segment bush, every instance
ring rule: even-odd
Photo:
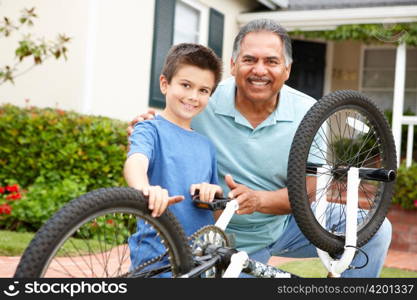
[[[47,108],[43,109],[33,107],[21,108],[7,104],[0,106],[0,187],[10,182],[17,183],[28,191],[21,200],[11,203],[12,212],[5,217],[0,218],[0,228],[7,228],[22,231],[27,230],[31,231],[36,230],[56,211],[66,202],[88,191],[102,187],[119,186],[125,185],[122,171],[127,149],[127,142],[126,123],[105,117],[89,116],[63,110]]]
[[[414,163],[408,168],[403,164],[398,168],[397,173],[397,177],[394,189],[393,203],[399,205],[405,209],[412,210],[417,210],[417,164]]]
[[[47,220],[67,202],[87,192],[86,185],[81,182],[75,177],[72,176],[57,182],[46,182],[43,177],[39,177],[34,184],[30,186],[19,201],[14,201],[11,205],[12,212],[0,223],[0,228],[5,229],[19,231],[35,231],[41,227]]]
[[[122,122],[103,117],[88,116],[56,109],[24,108],[6,104],[0,107],[0,183],[9,180],[15,181],[25,187],[31,185],[41,176],[45,181],[58,182],[69,177],[74,177],[85,183],[88,190],[104,187],[124,184],[122,170],[127,148],[126,124]]]

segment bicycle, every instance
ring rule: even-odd
[[[41,227],[25,251],[15,272],[15,277],[220,277],[237,277],[242,272],[261,278],[272,277],[298,277],[280,269],[249,259],[246,253],[233,248],[225,229],[237,206],[236,200],[220,199],[212,203],[202,202],[196,198],[194,203],[203,209],[225,209],[216,223],[202,228],[189,237],[185,236],[183,229],[174,216],[168,210],[159,218],[151,218],[146,199],[140,191],[125,186],[95,190],[69,202]],[[348,268],[357,250],[369,241],[383,222],[390,204],[396,173],[396,157],[393,137],[385,117],[372,101],[362,94],[354,91],[336,91],[322,98],[309,110],[298,127],[292,143],[288,166],[288,194],[294,217],[303,234],[316,246],[320,257],[330,275],[335,277]],[[128,240],[138,230],[144,230],[162,250],[143,253],[143,259],[134,267],[130,264]],[[327,224],[326,214],[333,209],[342,209],[347,223]],[[143,250],[151,246],[142,244]]]

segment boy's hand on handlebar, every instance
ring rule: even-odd
[[[169,197],[167,190],[162,188],[159,186],[149,186],[142,189],[143,194],[148,197],[148,207],[152,212],[152,217],[157,217],[161,216],[166,209],[167,209],[168,205],[174,204],[184,200],[184,196],[180,196],[180,195]]]
[[[153,109],[149,109],[148,112],[137,116],[131,121],[129,123],[129,127],[128,125],[127,130],[128,135],[129,137],[132,133],[136,124],[145,120],[150,120],[154,118],[156,114],[156,111]]]
[[[236,183],[233,178],[230,174],[225,176],[225,181],[230,189],[228,196],[230,198],[236,199],[239,205],[239,209],[235,212],[238,214],[251,214],[259,209],[258,207],[260,200],[257,192],[253,190],[242,184]]]
[[[205,183],[202,183],[198,184],[192,184],[190,188],[190,193],[191,195],[195,195],[195,193],[198,189],[199,193],[199,197],[201,201],[211,202],[213,201],[215,197],[223,197],[223,191],[221,187],[217,185],[213,184]]]

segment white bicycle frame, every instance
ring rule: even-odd
[[[358,189],[360,181],[358,168],[351,167],[348,172],[347,183],[347,198],[350,201],[346,201],[346,222],[345,249],[340,259],[334,259],[326,252],[318,248],[317,249],[318,254],[323,264],[329,272],[328,277],[340,277],[340,274],[348,268],[354,257],[356,249],[357,235],[357,222],[358,196]],[[326,219],[325,214],[327,206],[327,186],[331,179],[331,175],[321,175],[317,181],[317,191],[322,191],[321,193],[317,192],[316,196],[317,204],[315,211],[315,215],[320,224],[324,227],[326,226]],[[249,260],[248,254],[244,251],[240,251],[232,255],[230,263],[223,275],[223,278],[234,278],[238,277],[244,268],[247,267]],[[217,221],[215,225],[221,229],[225,230],[235,212],[238,208],[237,200],[232,200],[226,204],[226,207]],[[323,166],[316,171],[320,174],[326,174],[327,166]],[[284,273],[282,277],[287,277]]]

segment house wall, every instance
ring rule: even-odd
[[[333,59],[332,63],[331,88],[332,91],[346,89],[359,90],[360,69],[361,42],[347,41],[341,42],[334,42],[333,47]]]
[[[234,39],[238,32],[240,28],[238,24],[237,19],[238,15],[251,9],[256,6],[257,6],[257,2],[252,0],[230,0],[226,1],[222,0],[201,0],[201,2],[210,7],[212,7],[224,14],[225,18],[223,46],[223,51],[224,73],[224,77],[226,78],[230,76],[230,65]]]
[[[50,59],[43,64],[34,68],[27,73],[15,79],[15,85],[8,83],[0,84],[0,103],[8,102],[18,105],[24,105],[26,99],[30,99],[31,104],[43,107],[48,106],[54,107],[58,105],[67,109],[79,109],[81,105],[84,75],[83,69],[85,52],[87,17],[86,0],[74,0],[70,2],[63,0],[46,1],[24,0],[7,0],[0,2],[0,18],[6,16],[12,20],[17,20],[20,16],[20,11],[24,8],[36,7],[36,12],[39,18],[34,20],[34,27],[15,33],[9,38],[0,37],[0,66],[15,64],[14,50],[18,47],[18,41],[24,33],[32,33],[32,37],[44,37],[48,40],[54,39],[58,33],[64,33],[73,38],[69,46],[68,62]],[[23,66],[19,66],[19,70],[24,70],[33,63],[26,62]]]
[[[13,20],[17,20],[22,9],[35,7],[39,18],[35,20],[35,26],[25,31],[37,36],[52,39],[59,33],[64,33],[72,38],[68,46],[68,61],[51,59],[20,77],[16,78],[15,85],[7,83],[0,86],[0,104],[8,102],[16,105],[25,106],[25,99],[30,99],[30,104],[41,107],[57,107],[95,115],[103,115],[124,120],[130,120],[138,113],[147,111],[148,105],[152,51],[154,13],[155,1],[117,0],[1,0],[0,5],[0,17],[7,16]],[[229,1],[213,0],[197,1],[222,12],[225,16],[223,56],[225,64],[225,77],[230,76],[230,61],[233,39],[239,29],[236,19],[238,14],[249,9],[254,3],[250,1],[233,0]],[[21,34],[19,33],[10,39],[0,38],[0,65],[14,64],[14,52]]]

